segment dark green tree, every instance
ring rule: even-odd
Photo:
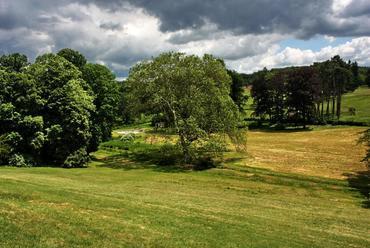
[[[252,82],[251,96],[253,97],[254,103],[254,110],[255,108],[254,115],[257,117],[261,117],[263,120],[267,114],[270,120],[272,119],[272,111],[273,105],[272,96],[269,83],[267,79],[268,72],[266,68],[264,70],[257,73]]]
[[[103,141],[106,141],[111,138],[111,133],[119,112],[119,106],[122,96],[121,87],[120,83],[115,80],[115,75],[106,67],[102,65],[89,63],[84,66],[82,70],[83,74],[83,79],[90,85],[95,97],[94,103],[96,110],[91,117],[92,123],[91,128],[92,138],[89,147],[89,151],[93,151],[97,150],[99,143]]]
[[[244,91],[245,85],[244,80],[242,76],[240,74],[233,70],[227,70],[228,73],[232,80],[231,87],[230,96],[238,107],[240,111],[243,111],[243,107],[248,98],[245,94],[245,89]]]
[[[282,72],[273,72],[268,75],[266,80],[267,80],[271,99],[270,100],[272,105],[271,112],[271,122],[274,123],[278,123],[280,124],[284,122],[286,118],[286,94],[287,96],[286,87],[286,73]]]
[[[350,68],[352,75],[352,79],[348,84],[346,87],[346,91],[354,91],[361,83],[359,72],[359,69],[358,64],[356,61],[350,64]]]
[[[66,48],[62,49],[56,54],[64,58],[70,62],[78,68],[81,69],[84,67],[87,62],[86,58],[79,52],[75,50],[69,48]]]
[[[87,148],[91,137],[90,126],[91,126],[90,115],[95,109],[93,101],[92,91],[82,78],[82,73],[71,63],[62,57],[54,54],[47,54],[37,58],[35,63],[27,69],[27,73],[33,77],[42,98],[45,103],[40,113],[43,118],[44,124],[45,144],[42,148],[41,156],[45,162],[70,167],[83,166],[88,159]]]
[[[28,61],[27,56],[22,54],[17,53],[13,53],[15,54],[3,55],[0,58],[0,67],[4,67],[7,71],[20,72],[22,68],[23,68],[28,65]]]
[[[288,116],[291,121],[297,124],[302,124],[304,129],[308,123],[310,123],[315,115],[315,107],[314,90],[317,79],[314,69],[309,67],[303,67],[291,71],[288,76],[287,81],[287,98],[286,102],[287,106]]]
[[[1,159],[2,163],[7,163],[15,156],[21,160],[26,164],[24,157],[29,161],[40,161],[39,153],[40,149],[43,144],[43,117],[39,115],[44,103],[40,95],[35,82],[31,77],[23,73],[9,72],[0,69],[0,134],[1,140],[0,144],[3,148]]]

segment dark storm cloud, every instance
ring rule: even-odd
[[[357,0],[355,1],[354,1],[347,7],[343,13],[344,18],[345,17],[362,16],[364,15],[370,17],[370,1],[368,0]],[[370,27],[369,28],[370,30]]]
[[[259,34],[272,32],[286,34],[295,34],[300,37],[307,38],[317,34],[340,35],[342,31],[344,35],[364,35],[358,26],[362,23],[355,25],[348,24],[339,25],[331,20],[332,12],[332,0],[227,0],[175,0],[162,0],[158,1],[148,0],[129,0],[125,1],[115,0],[85,0],[73,1],[69,0],[53,1],[44,0],[16,1],[1,0],[8,10],[0,15],[0,27],[9,29],[21,25],[31,25],[36,21],[32,19],[33,13],[52,10],[59,6],[69,3],[77,2],[84,5],[95,4],[102,8],[114,11],[124,7],[127,2],[135,6],[143,8],[150,14],[160,18],[162,31],[174,31],[182,29],[199,29],[207,22],[215,23],[220,30],[230,30],[238,34]],[[368,0],[355,0],[344,13],[347,18],[360,15],[370,15],[370,4]],[[176,42],[181,42],[178,38]]]
[[[158,17],[161,21],[161,31],[175,31],[181,29],[198,29],[204,25],[207,21],[216,24],[220,30],[231,30],[238,34],[257,34],[274,32],[284,34],[293,34],[299,38],[308,38],[317,34],[321,34],[350,36],[363,35],[364,31],[360,23],[339,24],[332,21],[333,17],[336,13],[332,13],[332,0],[231,0],[227,1],[221,0],[179,0],[175,1],[171,0],[154,1],[150,0],[131,0],[132,4],[146,9],[149,13]],[[354,6],[353,11],[348,12],[349,17],[355,16],[359,14],[365,14],[370,15],[369,0],[356,1],[350,6]],[[370,29],[368,29],[367,34],[370,34]],[[356,2],[362,2],[359,6]],[[177,39],[176,42],[182,42]]]
[[[127,68],[139,60],[155,55],[162,51],[183,48],[190,53],[195,50],[212,53],[230,60],[234,60],[263,53],[280,40],[282,36],[307,39],[318,34],[334,36],[370,36],[370,0],[355,0],[345,8],[335,12],[332,7],[334,0],[125,0],[57,0],[0,0],[0,53],[23,52],[32,59],[40,53],[51,51],[55,52],[64,47],[68,47],[82,51],[90,61],[101,61],[116,68]],[[156,26],[147,26],[145,32],[150,36],[123,34],[128,30],[126,27],[126,15],[135,20],[138,9],[147,14],[158,19],[161,34],[149,35],[158,31]],[[204,41],[206,49],[196,47]]]

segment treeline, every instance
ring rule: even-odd
[[[0,57],[0,164],[7,164],[15,166],[27,166],[45,164],[66,167],[77,167],[86,164],[89,158],[89,152],[97,150],[99,143],[110,138],[112,129],[115,122],[121,99],[122,85],[115,80],[115,75],[106,67],[102,65],[87,63],[86,58],[78,52],[70,49],[64,49],[55,54],[47,54],[37,57],[33,64],[29,63],[26,55],[16,54],[4,55]]]
[[[321,63],[315,63],[311,66],[287,68],[282,70],[273,70],[269,71],[265,69],[253,75],[251,94],[254,100],[254,116],[263,120],[267,120],[273,124],[280,124],[289,123],[306,126],[309,123],[324,123],[330,120],[339,120],[341,113],[342,94],[355,90],[359,85],[364,83],[364,80],[360,77],[359,68],[356,62],[345,62],[338,55],[329,60]]]

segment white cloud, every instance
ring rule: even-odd
[[[340,13],[353,1],[351,0],[333,0],[332,7],[332,8],[335,14],[336,13]]]
[[[265,67],[270,68],[300,65],[309,65],[315,62],[327,60],[336,55],[340,55],[344,60],[356,60],[361,65],[370,65],[370,37],[360,37],[352,40],[344,44],[333,47],[331,46],[327,46],[316,52],[309,50],[303,50],[296,48],[287,47],[280,51],[276,48],[267,50],[265,53],[254,56],[232,61],[226,61],[228,65],[232,68],[243,72],[248,73],[263,69]]]
[[[324,35],[324,39],[331,43],[333,43],[336,39],[334,36]]]
[[[361,64],[369,65],[370,43],[368,37],[354,39],[350,42],[336,47],[328,46],[317,52],[290,47],[282,48],[278,45],[281,40],[314,32],[318,21],[306,16],[299,27],[290,34],[281,34],[272,30],[268,33],[261,32],[257,33],[234,32],[235,30],[220,29],[220,25],[205,19],[203,26],[191,27],[167,32],[161,31],[162,20],[144,9],[125,3],[114,9],[105,8],[87,1],[72,1],[62,0],[55,5],[50,2],[39,1],[40,8],[33,8],[31,3],[17,5],[15,1],[0,1],[0,21],[0,53],[21,52],[32,58],[44,52],[57,52],[60,48],[68,47],[78,50],[84,54],[90,61],[107,65],[120,76],[125,76],[131,66],[141,60],[150,58],[166,51],[180,51],[192,54],[202,55],[208,53],[225,59],[229,67],[244,72],[251,72],[261,69],[265,66],[269,68],[293,65],[303,65],[327,59],[337,54],[341,55],[346,59],[356,60]],[[370,18],[365,15],[344,17],[348,9],[361,13],[356,9],[352,9],[353,1],[349,0],[334,0],[332,5],[333,13],[329,9],[324,24],[330,23],[330,33],[323,35],[325,39],[332,43],[337,37],[332,31],[341,31],[344,26],[352,27],[358,33],[366,33],[370,23]],[[1,27],[1,20],[10,20],[8,24]],[[27,17],[28,18],[11,21],[11,17]],[[7,8],[7,12],[1,13],[1,7]],[[11,12],[21,10],[20,14]],[[363,0],[361,6],[367,6]],[[289,23],[294,25],[293,18]]]

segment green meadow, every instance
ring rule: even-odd
[[[102,144],[88,168],[66,169],[45,167],[31,168],[0,167],[0,224],[1,228],[0,247],[298,247],[370,247],[369,176],[364,165],[359,162],[364,150],[357,146],[357,138],[364,128],[346,127],[325,128],[319,127],[307,132],[277,132],[249,131],[248,136],[248,154],[239,153],[231,149],[226,154],[217,168],[199,171],[159,163],[158,148],[165,142],[172,142],[175,138],[170,135],[152,132],[147,126],[143,126],[133,142],[120,141],[118,130],[114,132],[114,140]],[[341,142],[336,142],[338,134],[342,136]],[[344,148],[353,152],[343,153]]]
[[[345,94],[343,97],[342,109],[342,115],[341,120],[346,121],[350,121],[365,122],[370,123],[370,88],[366,86],[362,86],[355,90],[354,92]],[[352,108],[350,107],[355,108],[355,113],[354,115],[350,113],[349,108]]]

